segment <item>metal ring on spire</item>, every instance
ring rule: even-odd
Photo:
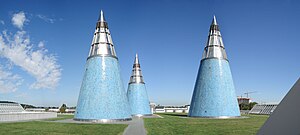
[[[214,15],[213,19],[212,24],[211,24],[208,38],[207,43],[202,56],[202,60],[214,58],[219,59],[224,59],[228,61],[224,46],[222,39],[222,38],[219,27],[216,20],[216,18]]]
[[[141,69],[140,67],[139,58],[138,60],[138,55],[136,54],[135,60],[133,66],[132,74],[130,78],[129,84],[136,83],[143,83],[144,85],[144,82]]]
[[[98,21],[96,25],[96,28],[92,42],[92,43],[89,54],[88,59],[94,57],[100,56],[101,57],[112,57],[117,58],[113,43],[111,35],[109,30],[108,25],[105,19],[103,11],[101,9],[100,15]]]

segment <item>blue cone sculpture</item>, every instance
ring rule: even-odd
[[[131,108],[131,112],[133,116],[139,116],[152,115],[150,108],[150,104],[147,93],[140,66],[137,54],[136,55],[135,60],[133,66],[132,75],[130,78],[129,84],[128,87],[127,96],[129,100],[129,103]]]
[[[199,70],[191,102],[190,110],[188,115],[191,117],[197,117],[220,118],[224,118],[237,117],[241,115],[239,109],[233,81],[229,64],[218,25],[214,15],[213,21],[211,25],[208,39],[206,47],[205,47]]]
[[[101,14],[97,23],[97,24],[90,51],[87,61],[84,75],[80,91],[74,119],[75,120],[85,121],[102,122],[118,121],[131,120],[131,116],[129,103],[126,94],[120,74],[120,69],[118,59],[116,55],[114,47],[107,23],[104,18],[103,12],[101,10]]]

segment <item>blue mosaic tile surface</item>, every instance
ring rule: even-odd
[[[120,74],[120,69],[119,65],[118,60],[112,57],[93,57],[88,59],[86,65],[86,70],[83,79],[78,100],[77,106],[74,118],[79,119],[97,119],[95,120],[104,119],[122,119],[131,118],[131,114],[129,104]]]
[[[237,101],[237,97],[236,97],[234,85],[228,61],[224,60],[216,59],[206,59],[201,62],[192,98],[189,114],[189,116],[196,117],[206,117],[235,116],[240,116],[240,113]]]
[[[129,100],[130,108],[131,106],[132,115],[136,115],[141,114],[143,115],[152,114],[150,108],[150,104],[147,93],[146,89],[145,84],[139,83],[131,83],[133,84],[129,84],[127,94]]]

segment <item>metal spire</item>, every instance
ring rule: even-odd
[[[102,10],[101,9],[100,14],[98,21],[105,22],[104,14]]]
[[[212,58],[223,59],[227,60],[227,56],[225,50],[221,35],[219,27],[216,20],[216,18],[214,15],[210,29],[207,44],[204,50],[203,56],[202,57],[202,61],[203,59]]]
[[[103,11],[101,9],[100,14],[97,24],[96,22],[96,28],[92,42],[88,59],[95,56],[110,57],[112,57],[117,58],[113,43],[110,32],[108,26],[107,22],[105,20]]]
[[[212,25],[217,25],[217,23],[215,15],[213,17]]]
[[[137,52],[136,54],[134,63],[137,64],[139,64],[138,56]]]
[[[136,54],[133,66],[132,74],[130,78],[129,84],[136,83],[143,83],[144,85],[144,82],[142,74],[140,67],[138,56],[138,54]]]

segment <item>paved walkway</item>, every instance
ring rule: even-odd
[[[144,123],[143,118],[139,117],[133,117],[133,119],[129,125],[125,130],[123,134],[124,135],[144,135],[148,134],[146,132],[145,126],[144,128]]]

